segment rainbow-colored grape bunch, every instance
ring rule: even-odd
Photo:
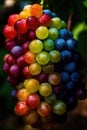
[[[17,103],[15,107],[15,113],[19,116],[23,116],[24,121],[29,124],[35,127],[37,123],[42,124],[47,121],[47,123],[51,121],[52,116],[56,117],[60,117],[60,119],[69,111],[73,109],[77,104],[79,99],[85,99],[85,87],[82,81],[82,76],[81,71],[83,68],[83,61],[80,53],[76,51],[77,46],[78,48],[78,43],[73,37],[72,33],[66,29],[66,25],[64,21],[63,21],[53,12],[48,9],[43,10],[39,4],[34,4],[25,6],[23,10],[18,14],[14,14],[9,16],[7,26],[6,24],[3,30],[3,33],[6,39],[5,42],[5,46],[9,53],[4,56],[4,61],[3,70],[8,74],[7,79],[14,89],[11,94],[17,99]]]

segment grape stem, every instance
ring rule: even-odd
[[[44,0],[41,0],[40,4],[42,7],[43,9],[44,7]]]
[[[72,22],[72,14],[73,16],[72,11],[69,15],[67,26],[67,29],[70,30],[71,30]]]

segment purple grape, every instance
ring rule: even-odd
[[[17,43],[20,45],[27,41],[27,34],[18,34],[16,38]]]
[[[18,84],[18,78],[12,78],[12,76],[8,75],[7,77],[7,81],[14,87]]]
[[[58,95],[59,94],[64,90],[64,88],[63,84],[60,84],[56,86],[53,86],[53,92]]]
[[[10,51],[13,47],[17,45],[17,43],[15,41],[11,40],[7,40],[6,39],[5,44],[6,49]]]
[[[5,73],[8,73],[10,68],[10,65],[8,63],[4,63],[3,66],[3,68],[2,68]]]
[[[85,91],[87,90],[79,88],[76,92],[77,93],[75,93],[77,98],[81,100],[81,99],[85,99],[86,97],[86,92]]]
[[[17,96],[17,90],[13,89],[15,90],[12,90],[11,95],[14,97],[12,98],[17,98],[16,94]]]
[[[16,46],[11,49],[11,54],[16,58],[20,57],[22,54],[22,47],[20,46]]]
[[[12,65],[9,70],[9,75],[13,77],[13,78],[17,78],[21,75],[21,71],[18,65],[14,64],[16,65]]]
[[[23,43],[22,48],[24,55],[28,50],[29,52],[29,41],[25,41],[27,42]]]
[[[11,55],[9,55],[7,61],[9,65],[17,64],[16,63],[16,59]]]
[[[20,56],[17,60],[17,65],[22,68],[26,66],[27,64],[24,59],[24,56]]]

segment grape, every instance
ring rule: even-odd
[[[34,17],[35,16],[32,16],[28,17],[26,21],[28,28],[28,29],[33,30],[35,30],[39,25],[39,23],[38,18]]]
[[[46,51],[50,51],[54,49],[54,41],[50,39],[46,39],[45,41],[44,39],[43,46],[44,50]]]
[[[29,66],[29,70],[31,75],[36,75],[40,74],[42,68],[40,67],[42,66],[37,63],[34,63]]]
[[[38,53],[36,57],[36,61],[41,65],[46,65],[50,60],[50,56],[47,52],[43,51],[39,53]]]
[[[6,49],[10,51],[13,47],[17,45],[17,43],[15,41],[11,40],[7,40],[6,42],[5,40],[5,45]]]
[[[8,25],[13,26],[18,19],[18,14],[13,14],[9,16],[8,19]]]
[[[55,17],[51,19],[50,27],[53,28],[60,29],[62,27],[62,23],[60,18],[56,17]]]
[[[50,61],[53,63],[56,63],[60,61],[61,60],[61,56],[60,52],[56,50],[53,50],[49,52],[50,57]]]
[[[42,26],[46,26],[47,28],[50,24],[51,18],[49,15],[45,14],[43,14],[39,19],[39,24]]]
[[[71,49],[71,51],[76,49],[78,45],[78,42],[74,39],[69,39],[66,41],[67,47],[70,51]]]
[[[61,51],[61,57],[63,62],[65,62],[65,63],[70,61],[72,57],[72,52],[68,50],[63,50],[65,51]]]
[[[14,26],[15,29],[18,33],[23,34],[27,32],[28,30],[27,23],[26,25],[26,20],[25,19],[21,19],[17,21],[16,22]]]
[[[20,46],[14,46],[11,50],[12,55],[16,58],[20,57],[22,54],[22,47]]]
[[[70,77],[68,73],[66,72],[62,72],[60,73],[61,75],[62,80],[65,84],[66,83],[70,80]]]
[[[3,30],[3,34],[5,37],[6,38],[12,40],[16,37],[17,33],[14,28],[13,26],[5,25]]]
[[[48,39],[49,38],[53,40],[56,40],[57,39],[59,34],[57,29],[55,28],[50,28],[49,31]]]
[[[20,56],[17,60],[17,64],[20,68],[24,68],[27,64],[24,59],[24,56]]]
[[[40,95],[44,96],[45,97],[49,96],[52,92],[52,86],[48,83],[42,83],[39,87],[39,91]]]
[[[59,73],[55,72],[51,73],[50,73],[48,77],[48,82],[52,85],[58,85],[60,83],[61,79],[61,77]]]
[[[30,49],[28,49],[29,43],[29,41],[25,41],[27,42],[24,42],[22,46],[22,50],[24,54]]]
[[[53,107],[53,111],[55,114],[62,115],[65,113],[67,108],[66,109],[66,104],[62,101],[61,100],[57,100],[54,104]]]
[[[8,74],[10,67],[8,63],[4,63],[3,66],[3,70],[6,74],[7,72]]]
[[[66,43],[64,39],[63,38],[59,38],[55,40],[55,48],[60,51],[62,51],[66,49]]]
[[[48,31],[47,27],[43,26],[39,26],[36,30],[36,34],[37,38],[41,39],[42,40],[46,39],[47,38],[49,34],[49,29]]]
[[[12,56],[14,55],[9,55],[7,61],[7,62],[9,65],[13,65],[16,64],[16,59]]]
[[[20,74],[21,71],[18,65],[15,64],[11,66],[9,70],[9,74],[14,78],[18,78],[19,77],[21,73]]]
[[[39,80],[34,79],[31,79],[27,80],[27,81],[25,85],[25,87],[29,92],[30,93],[34,93],[38,91],[40,85],[38,81]]]
[[[43,47],[43,44],[41,40],[37,39],[32,41],[31,41],[29,45],[29,50],[34,53],[36,54],[42,51]]]

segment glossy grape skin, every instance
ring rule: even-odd
[[[27,64],[24,59],[24,56],[23,55],[21,56],[17,59],[17,64],[20,68],[24,68]]]
[[[27,51],[29,51],[28,47],[29,45],[29,41],[24,42],[22,45],[22,49],[24,55]]]
[[[31,41],[35,39],[37,39],[35,31],[31,30],[30,29],[27,35],[29,41]]]
[[[48,117],[51,113],[51,106],[47,103],[45,102],[41,102],[37,109],[38,114],[42,117]]]
[[[52,92],[52,86],[48,83],[42,83],[39,87],[39,91],[40,95],[45,97],[49,96]]]
[[[18,16],[18,14],[11,14],[13,15],[9,15],[8,20],[8,25],[13,26],[14,26],[15,22],[19,19]]]
[[[46,51],[43,51],[39,53],[38,53],[36,57],[36,61],[41,65],[46,65],[48,62],[49,64],[50,58],[49,52],[48,54]]]
[[[17,102],[17,103],[15,107],[15,113],[19,116],[21,116],[25,114],[29,111],[29,107],[27,106],[25,101],[21,101]]]
[[[57,39],[59,34],[57,29],[52,27],[53,28],[49,28],[49,33],[48,38],[53,39],[51,40],[56,40]]]
[[[31,78],[32,76],[29,71],[29,67],[27,66],[26,65],[23,69],[23,75],[27,78]]]
[[[30,65],[29,68],[30,74],[34,76],[40,74],[42,69],[41,65],[37,63],[34,63]]]
[[[64,39],[63,38],[59,38],[55,40],[55,48],[60,51],[62,51],[66,49],[66,43]]]
[[[24,59],[26,63],[31,64],[35,63],[36,61],[36,55],[30,51],[27,51],[24,55]]]
[[[32,53],[37,54],[42,51],[43,47],[43,42],[41,40],[37,39],[33,40],[32,40],[29,45],[29,49]]]
[[[10,51],[13,47],[17,45],[17,43],[13,40],[6,40],[4,44],[6,49]]]
[[[17,33],[14,28],[13,26],[5,25],[3,30],[3,34],[5,38],[12,40],[16,37]]]
[[[43,14],[39,19],[39,25],[48,27],[50,25],[51,17],[49,15],[45,14]]]
[[[21,101],[25,101],[27,98],[29,94],[29,92],[24,88],[18,90],[16,95],[18,100]]]
[[[20,57],[22,54],[22,47],[20,46],[14,46],[11,50],[11,54],[16,58]]]
[[[55,72],[51,73],[50,73],[48,77],[48,82],[52,85],[58,85],[60,83],[61,79],[61,77],[59,73]]]
[[[66,63],[70,61],[72,57],[72,52],[66,49],[66,50],[61,51],[61,57],[62,61]]]
[[[54,103],[53,108],[54,109],[52,109],[54,113],[58,115],[62,115],[66,112],[67,108],[65,103],[61,100],[58,100]]]
[[[61,60],[61,56],[60,52],[56,50],[53,50],[49,52],[50,57],[50,61],[53,63],[57,63]]]
[[[26,104],[28,105],[30,109],[34,109],[38,107],[40,103],[40,96],[38,94],[34,93],[35,94],[29,94],[26,100]]]
[[[16,22],[14,26],[15,29],[18,33],[23,34],[27,32],[28,30],[27,23],[26,25],[26,20],[25,19],[21,19],[17,21]]]
[[[50,51],[54,49],[54,41],[50,39],[46,39],[45,41],[44,39],[43,46],[44,50],[46,51]]]
[[[21,73],[20,74],[21,71],[18,65],[16,64],[15,64],[11,66],[9,70],[9,74],[14,78],[18,78],[19,77]]]
[[[70,38],[72,39],[68,39],[66,42],[67,46],[68,49],[72,51],[76,49],[78,46],[78,42],[74,39]]]
[[[50,27],[52,28],[56,28],[58,30],[62,27],[62,23],[60,18],[59,17],[55,17],[51,19]]]
[[[32,16],[28,17],[26,21],[28,28],[28,29],[33,30],[35,30],[39,25],[39,23],[38,18],[34,17],[35,16]]]
[[[17,62],[16,63],[16,59],[17,58],[13,57],[13,55],[9,55],[7,61],[7,62],[10,66],[16,64]]]
[[[37,38],[43,40],[47,38],[49,34],[49,31],[47,27],[43,26],[39,26],[36,30],[36,34]]]
[[[28,93],[32,93],[30,94],[37,92],[39,88],[40,84],[38,80],[32,78],[28,80],[27,80],[25,84],[24,83],[25,88],[30,92]]]
[[[59,30],[59,37],[64,39],[65,40],[69,39],[67,38],[72,38],[72,33],[65,28],[63,28]]]
[[[52,17],[52,13],[49,9],[45,9],[44,8],[43,13],[49,15],[51,17]]]

